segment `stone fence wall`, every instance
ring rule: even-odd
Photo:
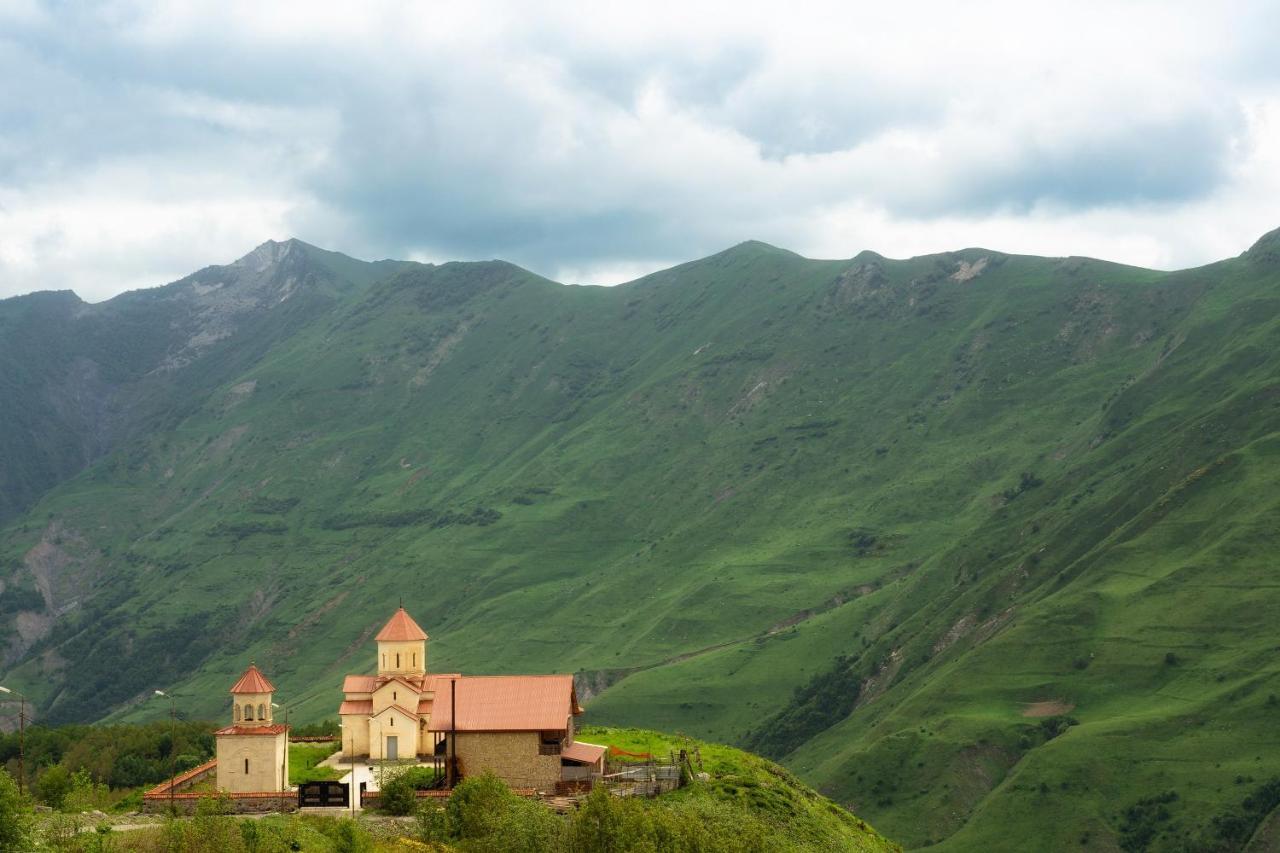
[[[299,807],[296,792],[247,792],[231,793],[211,791],[194,791],[190,789],[216,774],[217,763],[215,759],[177,776],[171,781],[166,781],[143,794],[143,811],[149,813],[167,812],[171,807],[179,813],[194,814],[202,800],[224,799],[233,813],[242,814],[295,811]]]

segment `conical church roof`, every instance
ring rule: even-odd
[[[428,636],[423,630],[407,613],[402,605],[374,638],[379,642],[396,642],[419,641],[427,640]]]
[[[230,690],[231,694],[253,694],[274,692],[274,686],[252,662],[248,668]]]

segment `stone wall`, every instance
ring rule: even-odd
[[[540,790],[552,790],[561,777],[561,760],[559,755],[539,755],[540,736],[539,732],[458,732],[456,736],[456,752],[459,762],[459,770],[463,777],[478,775],[486,771],[492,771],[514,788],[534,788]]]
[[[293,792],[245,792],[232,794],[196,793],[183,792],[175,793],[172,799],[172,806],[178,814],[196,814],[200,801],[225,796],[230,811],[235,814],[255,814],[297,811],[298,806],[297,795]],[[144,796],[142,812],[151,813],[168,813],[171,801],[167,793],[159,794],[148,793]]]

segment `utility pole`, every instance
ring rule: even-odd
[[[25,697],[22,693],[18,693],[0,685],[0,692],[7,694],[15,694],[19,696],[20,700],[19,727],[20,750],[19,755],[19,764],[18,785],[20,793],[23,793],[24,779],[25,774],[24,765],[24,758],[25,748],[24,739],[25,717]]]
[[[172,696],[156,688],[154,695],[170,699],[171,739],[170,745],[171,761],[171,779],[169,789],[169,811],[171,816],[176,815],[175,802],[176,768],[176,706]]]
[[[449,756],[447,770],[447,786],[451,791],[456,781],[455,777],[456,773],[456,679],[451,679],[450,700],[451,711],[450,715]]]

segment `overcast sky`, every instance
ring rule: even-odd
[[[972,246],[1050,255],[1083,254],[1162,268],[1187,267],[1239,253],[1280,220],[1280,3],[867,3],[710,3],[564,4],[251,2],[47,4],[0,0],[0,295],[69,287],[90,300],[175,279],[208,264],[229,262],[265,240],[292,236],[362,258],[507,259],[569,283],[615,283],[754,238],[814,257],[849,257],[866,248],[897,257]]]

